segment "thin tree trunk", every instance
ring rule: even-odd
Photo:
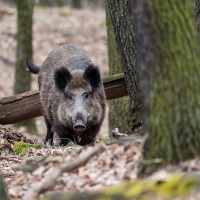
[[[83,7],[81,5],[81,0],[73,0],[71,1],[72,7],[73,8],[81,9],[79,8]]]
[[[198,28],[199,34],[200,32],[200,0],[195,0],[196,12],[197,22]]]
[[[2,176],[0,172],[0,194],[1,200],[8,200],[9,199],[5,188],[5,184]]]
[[[109,102],[109,134],[111,137],[113,128],[119,128],[120,132],[125,134],[129,134],[131,131],[131,127],[130,125],[131,119],[129,111],[129,98],[127,97],[122,97],[122,98],[111,100]],[[120,57],[118,50],[112,23],[108,9],[108,8],[107,0],[105,2],[106,16],[107,34],[108,48],[109,68],[109,75],[113,75],[121,73],[123,73]]]
[[[130,104],[132,116],[132,120],[131,124],[133,129],[139,125],[141,124],[141,102],[139,88],[139,78],[137,66],[137,60],[136,55],[137,55],[135,42],[134,39],[134,34],[129,15],[129,11],[128,0],[108,0],[108,5],[111,18],[113,25],[119,52],[120,55],[126,82],[129,96],[130,98]]]
[[[30,59],[32,56],[32,30],[33,18],[32,20],[33,12],[33,0],[18,0],[16,1],[17,5],[18,16],[17,25],[18,30],[17,35],[17,58],[15,75],[14,94],[19,94],[30,90],[31,88],[31,74],[26,69],[25,62],[27,55]],[[37,134],[37,131],[34,119],[31,119],[18,124],[18,126],[23,125],[27,127],[29,132],[36,134]]]
[[[17,36],[17,57],[16,68],[15,77],[14,94],[19,94],[30,90],[31,84],[31,76],[30,72],[27,71],[25,65],[26,56],[32,57],[32,25],[33,5],[33,0],[22,0],[24,1],[17,0],[18,19],[17,24],[18,29]]]
[[[150,136],[145,147],[145,159],[162,158],[162,165],[169,163],[177,163],[193,157],[199,155],[200,151],[200,139],[199,135],[200,127],[200,69],[199,65],[200,61],[198,33],[196,29],[196,25],[192,1],[188,1],[170,0],[166,1],[150,0],[136,0],[131,2],[131,16],[136,36],[136,41],[138,48],[138,60],[141,88],[143,111],[143,131],[149,132]],[[143,172],[150,172],[155,166],[151,165],[143,168]]]

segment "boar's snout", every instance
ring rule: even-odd
[[[81,132],[85,130],[86,128],[86,126],[84,125],[82,120],[77,120],[75,125],[73,127],[74,131],[79,132]]]

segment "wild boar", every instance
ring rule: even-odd
[[[85,145],[94,141],[104,119],[105,113],[105,93],[99,70],[83,52],[72,45],[67,44],[50,53],[43,63],[41,67],[35,66],[29,59],[27,62],[27,67],[30,72],[35,74],[39,74],[38,79],[43,116],[44,116],[47,128],[47,133],[45,143],[49,140],[52,145],[54,131],[56,132],[60,139],[60,145],[66,145],[70,139],[80,145]]]

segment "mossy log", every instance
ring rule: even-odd
[[[41,108],[41,104],[40,99],[39,92],[40,91],[36,90],[35,91],[31,91],[9,97],[7,97],[0,99],[0,124],[11,124],[26,120],[31,118],[38,117],[42,115]],[[118,74],[116,75],[103,78],[103,82],[107,99],[108,100],[119,98],[125,96],[129,95],[128,94],[123,73],[122,74]]]
[[[146,180],[137,180],[133,182],[122,183],[121,185],[115,186],[105,190],[97,192],[77,192],[73,194],[69,194],[58,192],[52,194],[46,197],[45,196],[45,200],[73,200],[77,199],[82,200],[88,199],[93,200],[144,200],[163,199],[167,200],[172,199],[176,197],[181,197],[186,198],[194,188],[198,188],[199,181],[194,175],[189,177],[178,174],[174,174],[168,181],[164,181]]]

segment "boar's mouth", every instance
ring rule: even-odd
[[[82,120],[77,120],[75,125],[73,126],[73,130],[76,132],[83,132],[86,128],[86,126],[84,125]]]

